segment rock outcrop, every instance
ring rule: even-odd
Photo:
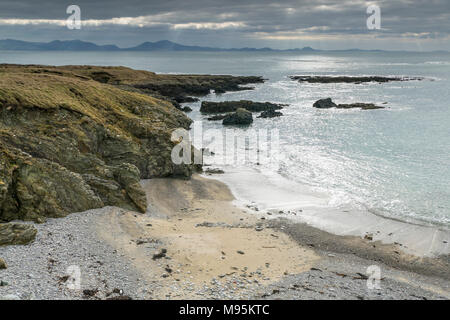
[[[34,241],[37,232],[36,228],[32,225],[28,224],[12,223],[0,223],[0,246],[5,245],[22,245],[27,244]]]
[[[171,151],[176,142],[171,142],[171,132],[177,128],[189,129],[191,121],[184,113],[176,109],[170,102],[158,99],[136,92],[125,91],[105,83],[120,83],[130,81],[127,77],[142,80],[142,71],[136,71],[133,77],[131,69],[126,68],[125,80],[111,80],[111,74],[90,66],[74,67],[2,66],[0,73],[0,221],[10,221],[16,219],[42,221],[47,217],[61,217],[71,213],[110,205],[145,212],[147,205],[145,194],[139,183],[140,179],[167,176],[189,177],[198,167],[193,165],[175,165],[171,160]]]
[[[383,83],[394,81],[412,81],[414,80],[419,81],[424,79],[421,77],[395,77],[373,76],[290,76],[291,79],[299,82],[316,83],[351,83],[358,84],[370,82]]]
[[[363,110],[382,109],[385,107],[378,106],[374,104],[368,103],[363,103],[341,104],[335,104],[330,97],[325,99],[321,99],[317,101],[313,104],[313,107],[321,109],[327,109],[331,108],[346,109],[359,108]]]
[[[248,125],[252,123],[253,121],[252,113],[243,108],[239,108],[233,113],[229,115],[223,119],[223,125]]]
[[[233,101],[217,102],[203,101],[201,105],[200,112],[205,113],[219,113],[234,112],[238,109],[241,108],[251,112],[258,112],[282,109],[286,105],[267,102],[257,102],[246,100],[242,100],[238,101]]]

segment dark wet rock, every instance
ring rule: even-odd
[[[192,110],[192,108],[188,106],[184,106],[186,107],[182,107],[181,110],[185,112],[191,112]]]
[[[32,225],[28,224],[14,223],[0,223],[0,245],[24,245],[34,241],[36,236],[37,232],[36,228]]]
[[[384,109],[384,107],[378,106],[374,104],[370,103],[355,103],[351,104],[339,104],[336,108],[343,109],[359,108],[363,110],[380,109]]]
[[[251,112],[259,112],[273,110],[277,110],[281,109],[287,105],[282,104],[278,104],[267,102],[257,102],[246,100],[241,100],[239,101],[232,101],[218,102],[202,101],[200,111],[203,113],[218,113],[233,112],[240,108],[244,109]]]
[[[205,170],[204,173],[209,175],[214,174],[224,174],[224,171],[222,169],[214,168],[209,168]]]
[[[313,107],[321,109],[327,109],[331,108],[346,109],[359,108],[363,110],[379,109],[383,109],[384,107],[373,105],[375,104],[369,103],[363,103],[341,104],[336,104],[330,99],[332,98],[325,98],[327,99],[323,99],[316,101],[313,105]]]
[[[283,115],[282,113],[274,110],[269,110],[261,113],[258,117],[259,118],[268,118],[279,117]]]
[[[162,249],[158,252],[154,254],[153,253],[152,259],[155,260],[160,259],[164,257],[166,257],[167,249],[163,249],[165,248]]]
[[[424,79],[421,77],[394,77],[372,76],[290,76],[291,79],[299,82],[318,83],[350,83],[359,84],[363,83],[370,82],[384,83],[394,81],[410,81],[415,80],[419,81]]]
[[[327,98],[325,99],[321,99],[315,102],[313,106],[313,107],[323,109],[332,108],[336,108],[337,106],[332,100],[331,98]]]
[[[236,110],[236,112],[229,115],[223,119],[223,125],[248,125],[252,123],[253,122],[253,118],[251,112],[246,110],[247,109],[240,108]]]
[[[207,118],[207,120],[212,121],[217,121],[222,120],[228,116],[230,114],[221,114],[219,115],[215,115]]]
[[[86,289],[84,290],[83,291],[83,295],[86,297],[91,297],[95,296],[98,292],[100,290],[96,289]]]

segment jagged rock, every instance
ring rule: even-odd
[[[223,120],[223,125],[248,125],[252,123],[253,122],[253,118],[251,112],[246,110],[242,108],[240,108],[236,110],[236,112],[229,115],[225,118]]]
[[[7,269],[7,265],[5,261],[1,258],[0,259],[0,270],[5,269]]]
[[[373,82],[382,83],[394,81],[409,81],[416,80],[418,81],[423,80],[423,77],[394,77],[372,76],[290,76],[291,79],[299,82],[318,83],[352,83],[359,84],[367,82]]]
[[[140,179],[168,176],[188,177],[200,166],[196,165],[175,165],[171,159],[171,152],[175,144],[171,139],[172,131],[178,128],[189,129],[192,121],[182,112],[174,108],[171,103],[138,93],[121,90],[110,85],[83,78],[78,74],[73,74],[71,69],[63,69],[61,74],[42,72],[43,67],[11,66],[1,65],[0,85],[0,221],[11,221],[16,219],[41,221],[47,217],[61,217],[71,213],[110,205],[145,212],[147,205],[145,194],[139,183]],[[136,71],[138,79],[141,72]]]
[[[29,224],[11,223],[0,223],[0,245],[22,245],[27,244],[34,241],[37,231],[35,227]]]
[[[269,110],[261,113],[258,117],[259,118],[269,118],[278,117],[283,115],[282,113],[274,110]]]
[[[286,105],[267,102],[257,102],[246,100],[242,100],[238,101],[232,101],[218,102],[202,101],[200,111],[203,113],[217,113],[234,112],[240,108],[246,109],[247,111],[254,112],[259,112],[271,110],[277,110],[281,109]]]
[[[364,103],[342,104],[336,104],[332,102],[331,98],[326,98],[328,99],[323,99],[319,100],[314,103],[313,107],[318,108],[325,109],[329,108],[348,109],[355,108],[359,108],[363,110],[379,109],[383,109],[384,107],[374,105],[374,104],[368,103]]]
[[[329,108],[336,108],[337,106],[332,100],[331,98],[327,98],[325,99],[321,99],[315,102],[313,106],[313,107],[318,108],[324,109]]]

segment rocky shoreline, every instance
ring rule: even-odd
[[[427,274],[410,272],[404,269],[411,261],[408,256],[393,253],[388,265],[383,261],[393,248],[360,237],[338,237],[302,224],[293,224],[284,219],[277,219],[263,211],[256,211],[256,206],[246,210],[231,205],[233,198],[226,186],[212,179],[205,179],[195,175],[191,180],[169,179],[153,179],[140,182],[151,204],[146,215],[114,207],[107,207],[74,214],[37,225],[39,231],[35,242],[27,245],[2,247],[1,253],[9,268],[0,272],[0,299],[79,299],[84,300],[123,299],[349,299],[353,300],[390,299],[410,299],[417,300],[450,298],[450,283],[438,273],[445,272],[445,267],[431,261],[416,259],[414,265],[431,266]],[[382,269],[380,288],[369,289],[367,268],[375,264]],[[81,280],[79,288],[70,288],[69,267],[79,267]]]

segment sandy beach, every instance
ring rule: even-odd
[[[358,236],[340,236],[320,230],[309,225],[283,218],[273,218],[271,212],[240,208],[235,205],[235,197],[225,184],[213,178],[194,175],[190,180],[176,179],[149,179],[141,182],[150,204],[145,214],[109,207],[73,214],[61,219],[52,219],[37,226],[39,232],[35,242],[25,246],[1,247],[0,254],[8,264],[8,270],[0,270],[0,279],[8,284],[0,287],[0,296],[15,297],[23,299],[174,299],[450,299],[449,256],[428,257],[412,255],[396,244],[388,244]],[[81,287],[73,290],[67,286],[67,268],[70,264],[79,266],[81,273]],[[368,288],[369,266],[379,267],[381,277],[378,288]]]

